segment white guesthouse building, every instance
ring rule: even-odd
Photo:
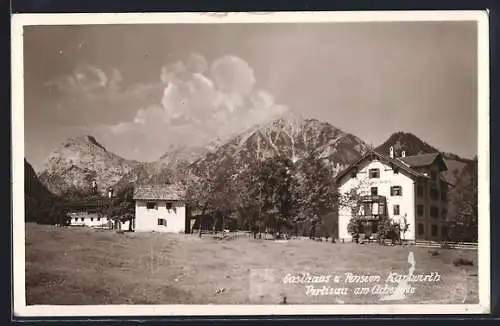
[[[144,186],[136,186],[134,189],[135,211],[135,232],[161,232],[182,233],[188,229],[186,217],[185,192],[182,188],[176,185],[148,185]]]
[[[419,240],[443,241],[448,238],[448,230],[445,222],[448,209],[448,200],[447,196],[449,185],[445,180],[442,174],[447,168],[441,153],[436,153],[406,156],[404,150],[397,158],[392,146],[388,156],[372,151],[368,152],[337,176],[336,180],[340,194],[347,194],[355,192],[363,200],[363,204],[358,207],[350,207],[346,205],[340,205],[338,213],[338,238],[342,241],[352,241],[352,236],[348,231],[348,223],[355,214],[363,218],[363,233],[368,235],[375,233],[378,220],[383,213],[394,221],[402,222],[405,218],[409,226],[408,231],[401,235],[402,239],[412,242]]]

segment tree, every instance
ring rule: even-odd
[[[450,237],[452,240],[459,241],[464,241],[477,242],[478,238],[478,200],[477,177],[477,160],[467,165],[459,175],[456,185],[452,192],[454,201],[452,203],[456,210],[455,214],[451,215],[448,221],[451,230]]]
[[[259,215],[259,224],[263,223],[266,228],[270,229],[274,233],[283,231],[290,228],[290,221],[293,211],[293,197],[291,191],[293,180],[293,165],[291,160],[284,156],[279,155],[275,157],[266,159],[259,164],[255,177],[255,181],[258,186],[259,210],[261,212]]]
[[[323,232],[327,236],[333,232],[333,223],[323,220],[325,217],[332,218],[331,212],[336,208],[337,190],[335,186],[331,181],[331,173],[327,165],[311,149],[307,154],[297,165],[292,187],[294,210],[294,220],[295,224],[303,224],[310,225],[309,236],[313,239],[316,235],[316,230],[318,226],[325,226],[329,228]]]
[[[103,207],[104,214],[115,221],[118,221],[122,223],[128,221],[129,223],[129,231],[132,231],[133,220],[135,219],[135,202],[133,196],[134,188],[132,184],[129,185],[120,190],[117,194],[112,200],[108,207]]]
[[[228,218],[232,217],[235,210],[234,198],[235,198],[233,179],[234,171],[233,164],[228,164],[229,168],[220,165],[216,166],[209,165],[204,166],[202,170],[194,171],[189,171],[186,184],[188,205],[200,211],[199,230],[199,236],[201,237],[205,216],[210,216],[212,219],[212,228],[215,232],[218,224],[221,229],[225,228]]]
[[[363,230],[363,221],[361,217],[357,215],[353,215],[348,224],[347,229],[348,233],[350,233],[353,239],[357,242]]]
[[[351,218],[349,221],[347,228],[348,233],[352,236],[355,241],[357,242],[363,230],[364,221],[363,216],[365,214],[361,214],[360,210],[365,208],[364,207],[363,199],[366,186],[366,180],[360,180],[355,187],[351,188],[349,192],[337,194],[337,199],[336,197],[337,204],[340,209],[345,209],[350,211]],[[377,228],[386,227],[383,221],[379,221]]]

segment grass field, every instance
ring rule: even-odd
[[[152,233],[119,233],[81,228],[59,228],[26,224],[26,270],[27,304],[71,304],[78,305],[101,304],[279,304],[285,296],[288,304],[384,303],[478,303],[477,252],[473,250],[438,249],[439,255],[431,255],[430,249],[410,246],[381,246],[374,244],[336,244],[306,240],[290,240],[284,243],[272,241],[251,239],[245,236],[229,240],[217,240],[207,235],[202,238],[196,236]],[[357,287],[372,287],[376,284],[384,285],[389,272],[408,273],[408,255],[411,250],[415,259],[415,274],[437,272],[442,276],[438,282],[414,283],[415,293],[409,293],[403,300],[392,302],[381,302],[379,294],[356,295],[352,292]],[[329,295],[308,295],[305,284],[290,284],[281,282],[287,274],[308,273],[315,275],[338,275],[340,282],[336,284],[332,278],[328,284],[311,284],[315,287],[347,288],[346,292]],[[381,275],[381,281],[377,283],[355,284],[343,283],[346,272],[357,274]],[[452,262],[457,256],[473,260],[474,266],[454,266]]]

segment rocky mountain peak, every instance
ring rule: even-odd
[[[328,123],[324,123],[314,119],[305,119],[297,114],[289,112],[275,120],[252,128],[236,136],[202,159],[194,163],[193,170],[201,173],[209,167],[220,166],[231,168],[235,167],[244,169],[251,162],[277,156],[285,156],[296,162],[312,151],[314,152],[330,166],[333,174],[337,173],[349,163],[357,158],[366,150],[367,146],[362,140]]]
[[[107,151],[107,149],[95,139],[95,137],[91,135],[82,135],[76,137],[70,138],[64,142],[63,146],[65,147],[78,146],[95,146],[105,151]]]
[[[88,135],[84,135],[68,139],[50,153],[42,170],[39,175],[40,181],[53,193],[57,195],[62,195],[73,190],[84,191],[90,191],[92,182],[96,181],[98,185],[98,191],[105,193],[107,188],[118,182],[121,178],[138,164],[138,162],[127,160],[109,151],[92,136]]]

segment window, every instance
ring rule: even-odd
[[[82,223],[84,220],[83,216],[81,219]]]
[[[393,215],[399,215],[400,213],[400,206],[398,205],[394,205],[393,208]]]
[[[169,202],[166,203],[166,208],[167,210],[171,210],[173,207],[173,203]]]
[[[443,239],[447,239],[448,237],[448,230],[446,226],[442,226],[441,231],[441,235]]]
[[[448,212],[446,208],[443,208],[441,212],[441,217],[444,219],[446,219]]]
[[[167,226],[167,222],[166,219],[158,219],[158,225],[161,226]]]
[[[417,196],[419,197],[423,197],[424,193],[424,189],[422,185],[418,185],[417,188]]]
[[[97,221],[100,221],[102,219],[99,217],[98,216]]]
[[[423,216],[424,210],[424,206],[422,205],[417,205],[417,212],[418,216]]]
[[[447,195],[445,191],[442,191],[441,194],[441,200],[442,202],[446,202],[447,200]]]
[[[380,170],[377,168],[373,168],[375,169],[369,169],[369,178],[380,178]]]
[[[95,218],[90,218],[90,221],[93,221],[94,219]]]
[[[79,221],[78,220],[78,218],[75,218],[75,222]]]
[[[432,226],[431,224],[431,234],[434,238],[435,237],[438,235],[438,229],[437,225],[433,224]]]
[[[419,223],[418,226],[418,234],[419,236],[424,235],[424,225],[421,223]]]
[[[439,215],[439,208],[435,206],[431,206],[430,209],[430,216],[433,218],[437,218]]]
[[[402,196],[402,187],[400,186],[392,186],[390,190],[391,194],[391,196]]]
[[[432,200],[438,200],[439,196],[439,191],[435,188],[431,188],[430,192],[430,196]]]
[[[378,188],[376,187],[371,187],[371,195],[373,196],[377,196],[378,194]]]
[[[157,207],[156,202],[147,202],[146,204],[146,208],[149,209],[157,209]]]

